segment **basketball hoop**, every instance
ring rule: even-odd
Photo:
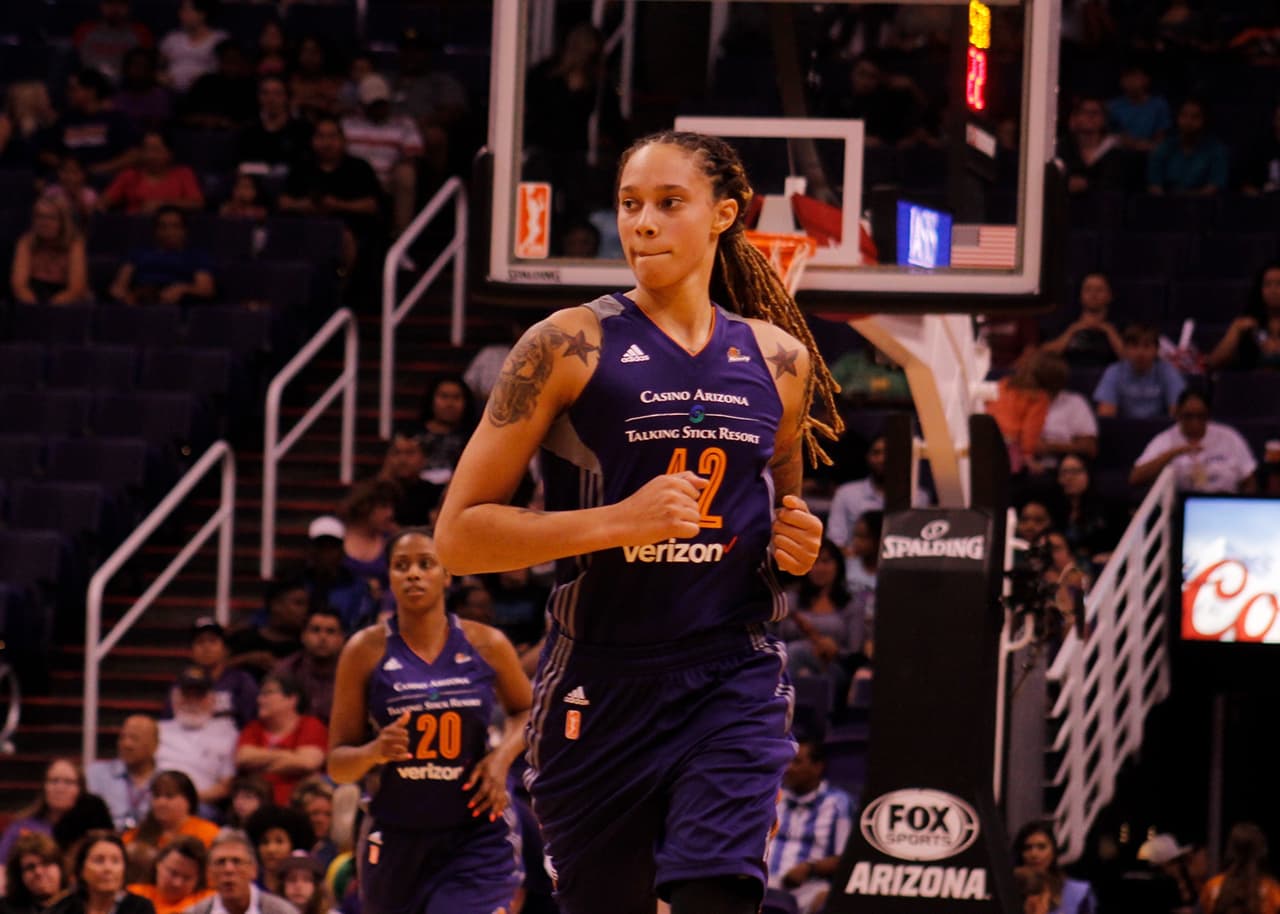
[[[807,262],[817,250],[817,242],[805,233],[771,233],[748,230],[745,237],[764,254],[793,297],[799,286]]]

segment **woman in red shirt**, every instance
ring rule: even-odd
[[[272,674],[264,678],[258,694],[259,717],[247,725],[241,733],[236,754],[236,763],[241,773],[257,772],[272,786],[274,803],[281,806],[288,806],[294,786],[322,768],[328,748],[328,730],[319,719],[306,714],[306,696],[297,681],[288,676]]]
[[[101,204],[104,209],[123,208],[127,214],[150,213],[165,205],[188,209],[201,209],[205,202],[194,172],[187,166],[173,164],[171,151],[163,135],[157,131],[148,131],[143,137],[138,166],[122,170],[101,197]]]

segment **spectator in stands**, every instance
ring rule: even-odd
[[[81,162],[94,180],[106,182],[117,172],[133,164],[137,155],[138,134],[131,120],[108,104],[113,90],[108,79],[96,69],[82,69],[68,79],[66,98],[69,110],[43,133],[39,158],[41,165],[53,170],[64,156],[73,156]]]
[[[463,374],[464,380],[471,392],[475,403],[479,405],[481,412],[500,376],[507,357],[525,329],[520,323],[514,321],[509,324],[508,331],[509,339],[505,342],[488,344],[481,348],[472,358]]]
[[[88,228],[91,216],[98,208],[99,195],[88,183],[88,177],[83,165],[75,157],[67,156],[60,161],[57,171],[57,182],[48,185],[42,196],[64,203],[69,209],[76,227],[83,237]]]
[[[1013,871],[1014,883],[1021,901],[1020,911],[1024,914],[1051,914],[1053,903],[1049,882],[1044,874],[1028,866],[1017,866]]]
[[[10,85],[6,91],[4,112],[0,112],[0,167],[8,169],[30,169],[41,142],[47,138],[41,133],[56,124],[57,117],[50,100],[48,90],[44,83],[35,81],[20,81]]]
[[[394,510],[400,492],[396,484],[384,479],[373,479],[357,483],[343,502],[340,511],[345,528],[343,565],[357,578],[368,582],[375,601],[380,601],[387,588],[388,566],[385,550],[386,544],[396,529]]]
[[[399,526],[427,526],[430,522],[430,512],[438,505],[444,486],[421,479],[421,475],[427,466],[426,456],[416,428],[410,427],[396,428],[389,444],[379,478],[391,481],[399,487],[400,493],[395,505],[394,520]]]
[[[243,220],[256,223],[264,223],[268,215],[268,211],[258,179],[254,175],[241,172],[235,177],[230,196],[219,209],[219,213],[223,218]]]
[[[215,716],[214,679],[203,666],[191,666],[181,673],[170,695],[174,718],[159,722],[159,747],[156,754],[156,764],[160,769],[181,771],[192,779],[199,797],[201,814],[213,818],[213,804],[219,804],[229,796],[231,783],[235,773],[234,754],[239,732],[230,716]]]
[[[1210,408],[1204,394],[1189,388],[1178,397],[1175,412],[1176,423],[1154,437],[1137,459],[1130,475],[1130,484],[1143,487],[1153,483],[1165,467],[1172,465],[1178,491],[1235,493],[1255,491],[1257,462],[1244,438],[1230,426],[1210,420]]]
[[[1011,469],[1015,474],[1025,471],[1038,474],[1043,468],[1037,456],[1037,452],[1050,400],[1044,377],[1044,359],[1037,353],[1015,365],[1014,373],[997,381],[997,399],[987,402],[987,412],[995,418],[1008,449]]]
[[[1038,441],[1035,447],[1035,455],[1042,468],[1054,468],[1066,454],[1091,458],[1096,457],[1098,448],[1098,426],[1092,410],[1086,398],[1080,394],[1066,389],[1069,373],[1066,361],[1059,355],[1043,351],[1035,356],[1039,380],[1050,400]]]
[[[160,83],[158,77],[159,60],[157,51],[149,47],[133,49],[125,55],[121,85],[113,100],[114,108],[129,117],[138,129],[156,129],[166,124],[172,114],[173,100],[171,91]]]
[[[1030,822],[1019,829],[1013,844],[1015,863],[1028,867],[1045,877],[1048,881],[1052,900],[1052,910],[1058,914],[1092,914],[1098,910],[1097,900],[1089,883],[1067,877],[1058,860],[1060,851],[1050,822]]]
[[[264,611],[252,622],[238,628],[228,636],[228,647],[231,653],[230,664],[245,668],[258,675],[269,672],[278,662],[301,648],[300,638],[309,607],[309,596],[304,582],[298,578],[282,578],[266,582],[264,593]]]
[[[303,566],[299,574],[308,592],[311,605],[327,606],[339,610],[345,631],[355,631],[374,618],[376,606],[366,581],[356,576],[345,566],[343,545],[346,529],[341,520],[335,516],[327,515],[313,519],[308,528],[308,544]]]
[[[884,510],[884,476],[886,456],[886,442],[882,435],[872,440],[866,455],[866,461],[868,474],[865,478],[841,484],[834,492],[829,513],[826,534],[848,556],[852,554],[852,537],[854,525],[857,519],[872,510]],[[928,503],[928,496],[918,488],[912,501],[914,507],[925,507]]]
[[[187,219],[182,209],[165,204],[154,212],[154,246],[134,251],[120,267],[110,288],[111,297],[122,303],[132,305],[160,304],[173,305],[186,302],[211,299],[216,291],[211,259],[204,251],[188,246]]]
[[[1206,111],[1204,103],[1195,99],[1188,99],[1178,109],[1176,134],[1167,138],[1152,151],[1148,162],[1147,181],[1149,194],[1161,194],[1165,192],[1210,195],[1223,191],[1227,187],[1229,155],[1225,145],[1218,139],[1206,133]]]
[[[422,478],[442,486],[448,482],[478,419],[470,389],[462,378],[455,374],[442,374],[433,378],[423,396],[420,415],[423,429],[418,435],[427,459]]]
[[[1107,105],[1107,113],[1112,127],[1127,148],[1143,151],[1149,151],[1162,141],[1172,124],[1171,108],[1163,96],[1151,94],[1151,78],[1146,68],[1138,62],[1130,62],[1122,71],[1120,77],[1121,95],[1111,100]]]
[[[1200,896],[1201,910],[1208,914],[1228,914],[1235,911],[1257,912],[1257,914],[1277,914],[1280,910],[1280,884],[1268,872],[1268,846],[1264,832],[1254,823],[1241,822],[1234,825],[1229,835],[1225,855],[1226,865],[1224,871],[1209,879]]]
[[[307,702],[312,714],[327,725],[333,700],[334,680],[338,657],[345,641],[345,631],[340,613],[335,609],[325,606],[311,609],[301,634],[302,649],[277,662],[273,670],[274,675],[289,677],[298,682],[307,696]]]
[[[207,672],[213,684],[214,716],[230,718],[238,731],[257,715],[257,682],[248,671],[228,665],[230,654],[225,630],[214,618],[205,616],[197,619],[193,627],[191,655],[192,662]],[[172,715],[172,704],[166,706],[166,714]]]
[[[152,48],[154,41],[151,31],[142,23],[130,19],[130,0],[102,0],[99,4],[100,19],[82,22],[73,33],[72,42],[82,66],[94,68],[119,83],[123,70],[123,59],[130,50]]]
[[[790,613],[777,627],[775,635],[786,642],[789,671],[793,677],[805,676],[828,677],[836,694],[847,692],[849,683],[841,674],[836,662],[838,655],[862,651],[865,643],[865,615],[860,604],[856,606],[847,583],[844,556],[833,542],[825,539],[813,566],[797,585],[786,592]]]
[[[255,849],[248,836],[238,829],[225,828],[218,835],[209,851],[209,880],[216,894],[189,909],[190,914],[299,914],[292,905],[279,896],[260,890],[255,884],[258,874]]]
[[[45,769],[40,794],[33,802],[15,813],[0,838],[0,859],[7,860],[16,841],[25,834],[50,834],[64,852],[89,830],[112,827],[111,813],[101,798],[88,791],[84,775],[77,762],[67,758],[54,758]]]
[[[359,243],[373,240],[378,221],[381,188],[371,167],[364,161],[348,154],[341,125],[333,116],[324,115],[315,120],[311,142],[313,158],[292,166],[279,203],[280,211],[311,215],[325,215],[341,219],[345,224],[342,263],[348,270],[355,264]]]
[[[54,840],[46,834],[32,833],[18,837],[6,861],[5,895],[0,900],[0,914],[44,914],[68,885],[62,852]]]
[[[338,110],[343,117],[358,113],[363,109],[359,97],[359,87],[364,78],[375,73],[373,55],[366,51],[358,51],[350,58],[346,73],[346,78],[339,91]]]
[[[310,824],[314,841],[309,846],[309,855],[324,871],[338,854],[338,847],[331,837],[333,821],[334,790],[329,781],[320,775],[311,780],[300,783],[294,792],[291,802],[292,807],[306,816]]]
[[[495,616],[492,596],[487,588],[477,585],[465,584],[451,591],[447,597],[447,609],[461,618],[483,623],[491,626],[495,625]]]
[[[276,74],[259,78],[257,93],[257,119],[240,134],[237,146],[239,169],[242,173],[282,180],[288,176],[292,164],[310,156],[311,132],[307,122],[290,116],[288,90],[284,79]]]
[[[1034,543],[1053,526],[1054,521],[1047,497],[1035,493],[1024,498],[1018,512],[1015,530],[1016,536],[1030,544]]]
[[[327,729],[321,721],[307,713],[306,696],[297,681],[272,674],[266,677],[259,692],[259,717],[241,732],[236,758],[240,772],[259,772],[271,786],[275,805],[287,806],[292,791],[298,782],[320,770],[323,765],[328,745]]]
[[[281,864],[280,875],[283,896],[295,906],[300,914],[329,914],[334,909],[323,875],[323,865],[316,861],[312,856],[296,851]]]
[[[405,115],[392,115],[390,86],[384,76],[371,72],[360,81],[356,92],[361,111],[343,119],[342,126],[351,155],[367,162],[390,197],[392,205],[393,227],[398,234],[412,221],[415,210],[418,162],[423,152],[423,140],[414,121]]]
[[[978,336],[986,343],[991,355],[991,367],[1002,371],[1011,370],[1021,361],[1034,352],[1039,342],[1039,328],[1035,319],[1025,315],[982,315],[978,317]],[[878,365],[886,364],[899,374],[902,370],[873,346],[873,364],[868,373],[879,371]],[[910,399],[904,375],[900,381],[905,393],[905,399]],[[873,391],[878,381],[870,380]],[[858,389],[861,385],[850,386],[850,391]]]
[[[168,81],[178,93],[186,93],[198,79],[216,68],[216,47],[228,37],[224,31],[211,28],[209,22],[215,6],[215,0],[181,0],[178,11],[180,28],[166,35],[159,45],[165,63]]]
[[[550,589],[534,581],[530,568],[521,568],[486,576],[485,583],[491,596],[495,625],[506,635],[518,652],[524,652],[541,639],[545,631],[545,609]]]
[[[846,582],[855,604],[868,620],[873,615],[884,511],[873,510],[864,513],[854,524],[849,555],[845,561]]]
[[[1124,354],[1122,359],[1106,369],[1093,394],[1098,416],[1137,419],[1152,419],[1172,414],[1176,401],[1187,384],[1175,368],[1158,356],[1158,331],[1152,326],[1134,323],[1128,326],[1123,333]]]
[[[1081,313],[1058,337],[1045,343],[1042,349],[1047,352],[1062,355],[1071,367],[1105,366],[1123,357],[1124,343],[1120,333],[1108,319],[1108,309],[1113,299],[1111,285],[1105,273],[1087,273],[1081,282],[1079,294]]]
[[[1276,262],[1259,269],[1244,314],[1233,321],[1223,338],[1207,357],[1206,364],[1211,369],[1255,370],[1261,368],[1280,369],[1280,262]]]
[[[31,228],[20,237],[15,245],[11,270],[10,287],[14,300],[20,303],[58,305],[81,303],[91,300],[85,242],[76,226],[69,207],[57,198],[42,197],[33,204]]]
[[[768,864],[769,888],[786,890],[794,897],[801,914],[812,914],[822,910],[831,887],[831,881],[853,825],[854,802],[844,790],[833,786],[825,779],[825,753],[821,740],[807,739],[800,742],[795,756],[786,770],[777,803],[777,832],[770,846]]]
[[[106,802],[117,829],[122,830],[132,827],[142,820],[150,809],[150,793],[152,782],[157,770],[156,753],[158,748],[159,732],[155,719],[143,714],[136,714],[126,718],[121,727],[117,742],[117,755],[116,759],[95,761],[90,766],[86,775],[88,790],[99,796]]]
[[[1280,104],[1277,104],[1266,132],[1251,143],[1245,151],[1243,158],[1242,190],[1245,194],[1252,195],[1280,191]]]
[[[1204,880],[1196,878],[1193,857],[1197,856],[1197,848],[1180,845],[1172,834],[1158,833],[1147,839],[1137,850],[1137,859],[1147,864],[1146,873],[1136,872],[1134,882],[1140,889],[1141,901],[1145,908],[1165,914],[1182,914],[1196,911]]]
[[[217,44],[215,51],[216,69],[199,77],[192,85],[180,108],[181,117],[186,124],[197,128],[227,130],[243,127],[251,123],[257,115],[256,84],[251,63],[243,48],[233,39],[227,38]]]
[[[190,167],[174,163],[171,149],[163,134],[158,129],[145,132],[139,150],[138,165],[121,170],[102,195],[101,204],[104,209],[121,208],[128,214],[154,213],[163,207],[197,210],[203,208],[204,198],[197,179]]]
[[[283,865],[296,850],[305,854],[313,841],[310,825],[305,815],[289,806],[266,805],[251,815],[245,824],[245,830],[255,845],[260,869],[258,883],[265,889],[275,894],[283,894]]]
[[[469,102],[466,89],[453,75],[435,66],[438,50],[418,31],[410,29],[404,33],[400,43],[394,98],[394,109],[397,114],[415,118],[423,141],[423,161],[428,189],[447,174],[452,153],[457,145],[456,136],[463,126],[469,110]]]
[[[1125,185],[1125,163],[1122,156],[1120,138],[1108,132],[1106,112],[1102,100],[1095,97],[1081,97],[1074,101],[1068,120],[1068,134],[1059,145],[1059,153],[1065,165],[1069,193],[1082,194],[1093,190],[1114,191],[1123,190]]]
[[[174,839],[158,852],[155,859],[153,878],[149,881],[130,884],[127,890],[151,901],[157,914],[178,914],[214,894],[206,885],[207,859],[208,855],[205,842],[193,836],[183,836]]]
[[[270,76],[281,76],[287,71],[286,46],[286,38],[282,23],[278,18],[272,17],[264,22],[258,34],[256,45],[256,73],[260,78]]]
[[[924,123],[925,100],[922,92],[909,77],[885,72],[878,61],[868,53],[853,61],[848,71],[847,80],[848,91],[835,96],[830,105],[831,117],[864,119],[866,126],[866,141],[869,146],[886,145],[900,148],[934,143]]]
[[[583,164],[588,147],[588,123],[595,114],[600,145],[607,159],[609,150],[618,151],[625,143],[625,131],[616,93],[601,86],[604,77],[603,36],[590,21],[582,21],[571,27],[555,55],[534,65],[526,76],[524,130],[526,149],[536,149],[562,167],[577,168]]]
[[[72,869],[75,888],[52,907],[51,914],[155,914],[151,901],[126,891],[126,853],[121,838],[109,830],[95,830],[88,833],[75,852]]]
[[[1123,532],[1124,523],[1119,510],[1098,492],[1093,485],[1091,472],[1084,458],[1075,454],[1063,455],[1058,466],[1057,479],[1062,498],[1061,528],[1078,563],[1088,573],[1105,564]]]
[[[243,828],[244,824],[256,811],[264,806],[271,804],[274,790],[261,776],[255,775],[240,775],[232,781],[231,800],[227,814],[227,825],[236,828]]]
[[[146,817],[134,828],[126,830],[122,836],[128,852],[130,881],[142,881],[152,870],[158,851],[182,836],[198,838],[207,848],[219,830],[214,823],[198,815],[199,799],[195,786],[189,777],[180,771],[166,770],[158,773],[151,784],[151,807]]]
[[[329,51],[321,39],[314,35],[303,36],[299,43],[290,73],[290,93],[296,113],[314,122],[323,117],[335,117],[338,112],[338,100],[341,84]]]

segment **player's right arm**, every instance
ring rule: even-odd
[[[366,695],[369,679],[385,650],[387,634],[385,626],[374,626],[360,631],[348,641],[341,653],[336,673],[334,696],[329,727],[329,750],[326,773],[337,783],[355,783],[377,765],[409,758],[408,712],[379,731],[372,740],[366,740],[368,712]]]
[[[463,453],[449,485],[436,528],[436,544],[441,561],[453,575],[504,571],[622,545],[644,545],[672,537],[690,538],[699,532],[697,498],[706,482],[690,472],[657,477],[622,502],[596,508],[554,512],[534,511],[508,504],[527,467],[559,415],[571,407],[600,363],[601,330],[595,315],[585,307],[561,310],[528,330],[509,354],[481,421]]]

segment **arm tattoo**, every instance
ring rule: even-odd
[[[785,373],[798,377],[796,362],[800,353],[800,349],[787,350],[779,343],[774,354],[766,357],[766,361],[773,363],[775,370],[775,379],[780,379]]]
[[[563,357],[576,356],[589,366],[588,354],[599,351],[599,347],[588,341],[581,329],[573,337],[551,324],[543,324],[516,345],[509,357],[492,392],[489,403],[489,416],[495,425],[504,426],[530,418],[533,414],[537,400],[551,373],[557,349],[564,345]]]

